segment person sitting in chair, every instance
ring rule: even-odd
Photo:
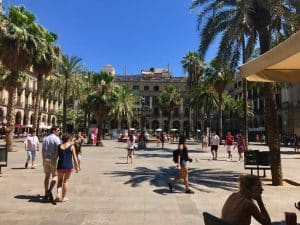
[[[259,177],[252,175],[244,175],[239,177],[239,192],[234,193],[229,196],[224,205],[222,211],[222,219],[226,221],[235,225],[250,225],[252,215],[261,225],[271,225],[271,220],[269,215],[266,209],[262,199],[262,195],[263,189]],[[254,202],[256,200],[258,208]]]

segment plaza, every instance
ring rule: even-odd
[[[251,172],[244,170],[244,164],[237,162],[237,152],[233,150],[233,161],[229,162],[226,160],[227,154],[224,146],[220,146],[218,161],[212,161],[210,151],[203,151],[200,144],[192,143],[188,145],[193,162],[188,165],[190,169],[189,182],[196,194],[185,194],[182,180],[177,184],[174,192],[170,193],[166,182],[175,175],[176,169],[172,159],[172,151],[177,148],[177,144],[166,144],[166,149],[162,150],[154,143],[150,143],[147,150],[136,150],[134,164],[126,164],[126,144],[111,140],[104,140],[104,147],[83,146],[82,170],[78,174],[73,173],[70,179],[68,196],[70,200],[64,203],[46,203],[41,200],[43,193],[43,180],[44,176],[40,153],[37,155],[37,169],[23,169],[26,157],[22,140],[14,140],[16,152],[9,152],[8,159],[8,167],[2,169],[3,174],[0,175],[0,217],[1,225],[37,225],[63,224],[90,225],[95,224],[132,225],[184,224],[204,224],[202,214],[205,211],[220,217],[223,204],[231,192],[237,191],[237,177],[242,174]],[[300,184],[300,174],[295,171],[299,163],[300,153],[294,153],[294,149],[282,147],[281,154],[283,173],[283,178],[293,181],[294,186],[287,182],[282,186],[272,186],[268,180],[263,182],[264,193],[263,198],[273,222],[281,222],[284,218],[284,212],[297,212],[293,202],[299,201],[299,187],[294,185]],[[267,146],[261,145],[250,145],[249,149],[267,150]],[[258,225],[256,221],[252,218],[252,225]],[[267,171],[267,178],[271,178],[270,171]]]

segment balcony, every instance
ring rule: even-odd
[[[23,106],[22,102],[18,101],[17,100],[16,107],[17,108],[23,108]]]

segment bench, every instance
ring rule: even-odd
[[[270,170],[271,169],[270,152],[268,151],[264,151],[260,152],[259,150],[249,150],[244,153],[244,168],[246,169],[250,169],[251,171],[251,175],[253,175],[253,170],[257,170],[257,176],[259,176],[259,170],[263,170],[263,177],[266,177],[266,170]]]
[[[7,149],[4,147],[0,147],[0,174],[2,173],[1,171],[1,167],[6,167],[7,165]]]

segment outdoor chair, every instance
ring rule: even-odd
[[[203,212],[204,224],[207,225],[234,225],[232,224],[227,222],[222,219],[221,219],[210,214],[206,212]]]

